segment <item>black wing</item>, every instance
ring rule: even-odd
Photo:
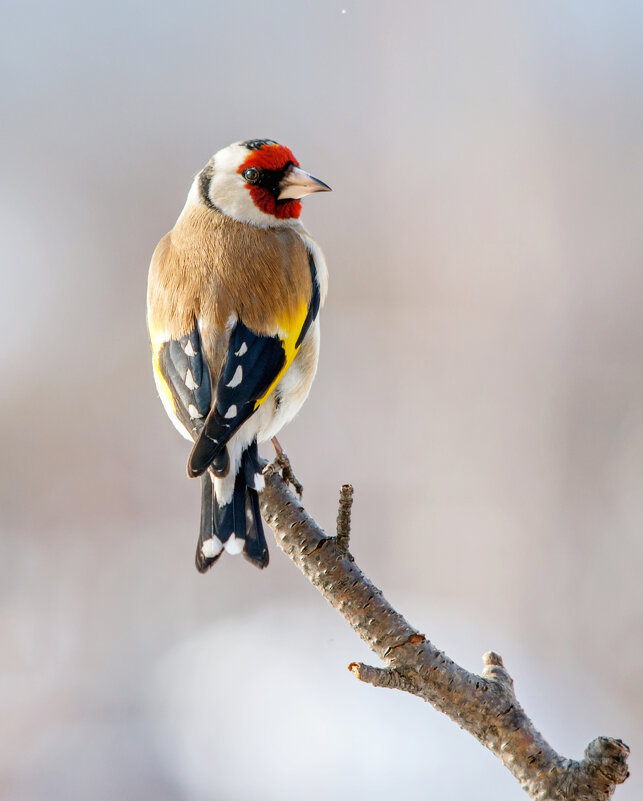
[[[277,336],[270,337],[256,334],[239,320],[231,332],[226,360],[217,385],[216,399],[188,461],[188,474],[193,477],[200,475],[212,464],[216,474],[226,475],[228,462],[225,446],[238,428],[251,416],[286,364],[286,352],[283,341]]]

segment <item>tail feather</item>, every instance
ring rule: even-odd
[[[203,574],[217,561],[223,550],[223,545],[216,535],[214,528],[214,510],[215,504],[213,483],[209,472],[201,476],[202,493],[200,529],[195,558],[196,569]]]
[[[258,454],[257,444],[255,440],[243,453],[235,479],[232,497],[228,503],[220,504],[213,489],[213,480],[209,471],[202,476],[202,490],[201,531],[197,548],[196,565],[199,572],[205,572],[220,556],[224,549],[230,553],[242,552],[247,559],[260,568],[267,567],[269,556],[262,523],[257,489],[263,489],[263,477],[262,472],[264,465]]]
[[[215,492],[213,507],[213,526],[214,532],[225,548],[231,535],[235,532],[234,517],[234,504],[237,493],[237,483],[235,480],[235,488],[233,496],[229,503],[223,504],[219,503]]]
[[[240,469],[235,480],[235,486],[233,498],[231,504],[233,508],[232,516],[233,524],[233,530],[236,542],[232,549],[238,553],[245,546],[246,524],[246,493],[247,487],[243,469]]]
[[[259,500],[257,491],[252,488],[248,488],[246,493],[247,511],[246,545],[243,551],[245,558],[260,568],[266,567],[269,562],[269,554],[263,528],[259,506]]]

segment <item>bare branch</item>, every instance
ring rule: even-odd
[[[474,736],[504,763],[532,799],[539,801],[605,801],[611,797],[617,784],[624,782],[628,775],[627,765],[628,747],[618,739],[599,738],[590,743],[581,761],[567,759],[556,753],[536,729],[516,699],[512,680],[499,655],[489,651],[483,658],[482,676],[471,673],[455,663],[433,645],[398,613],[361,571],[348,551],[352,489],[343,486],[338,517],[338,538],[327,537],[288,488],[275,466],[271,465],[266,469],[266,487],[261,496],[262,514],[274,532],[279,545],[320,592],[343,616],[361,638],[384,663],[384,669],[353,662],[349,668],[356,677],[375,686],[400,689],[418,696],[445,714]]]

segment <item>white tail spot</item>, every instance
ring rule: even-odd
[[[223,543],[215,536],[203,542],[201,549],[202,554],[206,558],[212,558],[217,556],[223,549]]]
[[[234,555],[238,554],[242,552],[245,544],[245,539],[237,537],[235,533],[233,532],[225,543],[224,547],[226,551],[230,554]]]

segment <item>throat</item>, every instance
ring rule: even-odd
[[[278,200],[271,191],[265,188],[252,185],[249,189],[252,199],[256,207],[265,214],[271,215],[279,219],[284,219],[299,218],[301,211],[302,205],[299,200],[292,199]]]

